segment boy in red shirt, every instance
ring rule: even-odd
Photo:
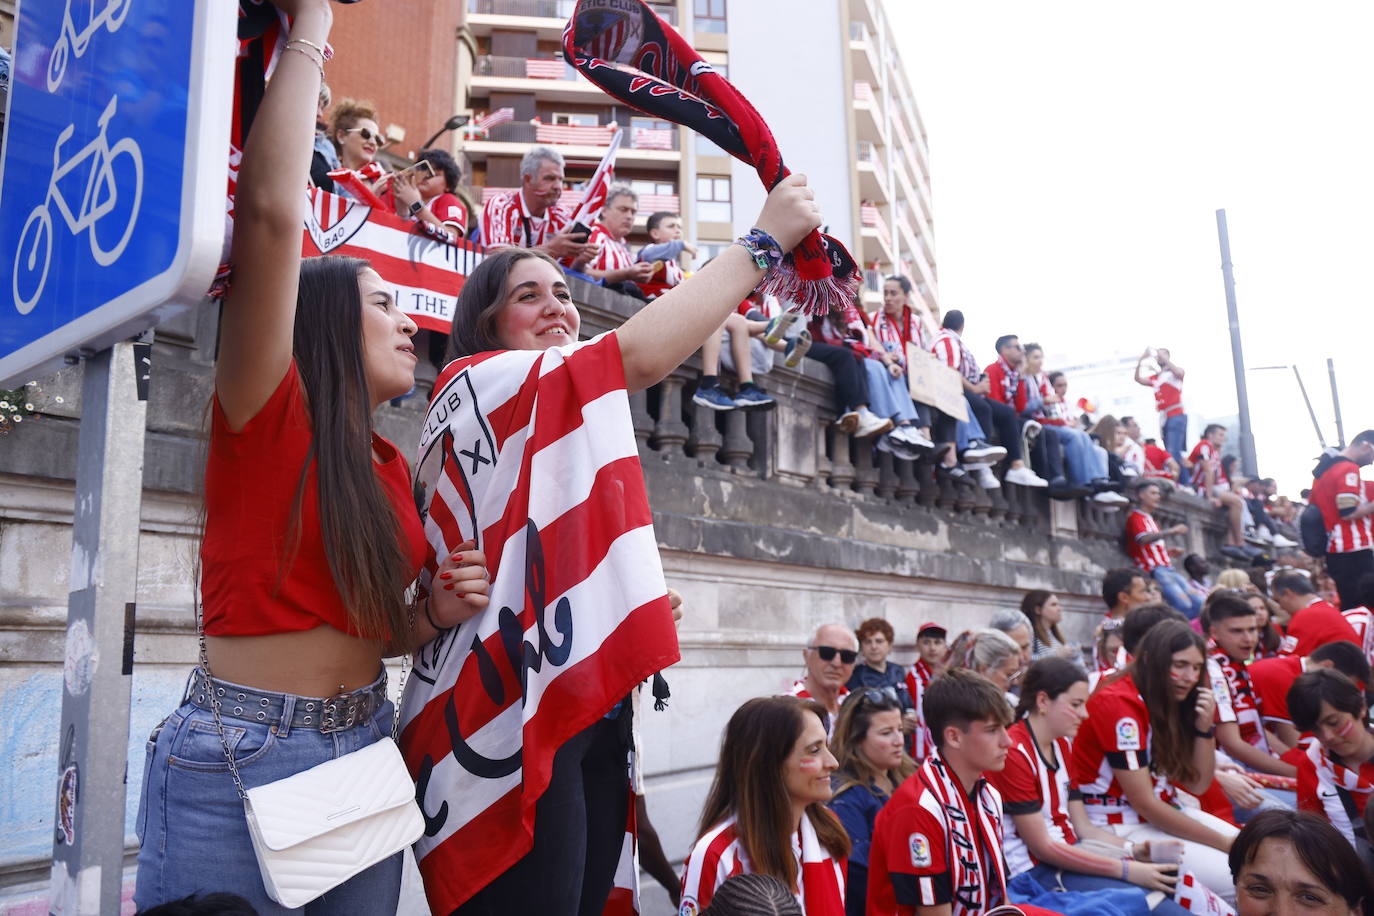
[[[1170,536],[1182,536],[1188,533],[1188,527],[1182,523],[1161,531],[1153,515],[1163,499],[1163,489],[1157,481],[1147,480],[1138,487],[1136,493],[1140,505],[1127,516],[1125,536],[1127,551],[1138,568],[1159,584],[1164,600],[1191,619],[1200,615],[1203,604],[1203,597],[1189,588],[1186,578],[1172,567],[1172,559],[1184,555],[1182,548],[1166,547],[1163,540]]]
[[[984,772],[1002,770],[1011,744],[1007,731],[1011,711],[1002,692],[984,677],[964,669],[953,669],[932,682],[924,700],[924,715],[937,747],[916,775],[906,780],[876,816],[870,850],[867,913],[871,916],[980,916],[1006,901],[1006,866],[1002,849],[1002,803],[1000,793],[985,780]]]
[[[1207,426],[1185,463],[1191,470],[1191,483],[1199,494],[1209,499],[1216,508],[1226,508],[1228,524],[1225,544],[1221,548],[1222,553],[1232,558],[1247,561],[1254,559],[1259,552],[1245,546],[1244,538],[1244,502],[1240,495],[1232,491],[1231,484],[1222,466],[1221,452],[1227,437],[1227,427],[1214,423]]]
[[[1361,578],[1374,572],[1374,499],[1370,498],[1366,482],[1361,479],[1360,468],[1374,463],[1374,430],[1365,430],[1358,434],[1349,446],[1336,455],[1322,458],[1314,473],[1316,479],[1311,491],[1311,502],[1319,508],[1327,532],[1326,568],[1336,584],[1343,609],[1353,608],[1359,604],[1357,590]]]

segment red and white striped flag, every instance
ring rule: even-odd
[[[640,149],[671,150],[673,146],[674,129],[670,128],[635,128],[633,138],[633,148]]]
[[[514,117],[514,109],[511,107],[503,107],[487,114],[477,120],[475,127],[482,131],[488,131],[494,126],[512,121]]]
[[[579,145],[602,146],[610,144],[619,132],[618,126],[614,124],[602,125],[578,125],[544,124],[537,118],[532,121],[535,125],[535,138],[538,143],[556,145]]]
[[[412,317],[420,327],[445,334],[449,333],[458,295],[466,278],[484,258],[481,247],[465,241],[442,241],[425,233],[420,223],[404,221],[386,208],[377,208],[317,189],[310,189],[301,251],[303,257],[337,254],[366,259],[390,287],[398,307]]]
[[[572,78],[567,75],[566,65],[562,58],[556,59],[526,59],[525,66],[525,74],[527,78],[546,79],[559,79]]]
[[[593,175],[582,188],[583,196],[574,214],[573,222],[581,222],[585,225],[590,225],[605,204],[608,191],[615,180],[614,161],[625,131],[617,129],[612,137],[609,147]]]
[[[1182,870],[1174,894],[1176,902],[1190,913],[1199,916],[1236,916],[1234,909],[1217,894],[1200,882],[1192,871]]]
[[[415,481],[430,552],[420,582],[430,584],[440,557],[471,537],[485,553],[491,578],[489,607],[417,651],[401,705],[401,747],[415,780],[426,827],[414,848],[432,911],[448,914],[518,861],[532,846],[536,802],[549,786],[554,755],[564,742],[597,722],[643,680],[678,660],[679,653],[634,434],[618,340],[613,331],[586,342],[538,350],[491,351],[455,360],[439,376],[420,438]]]

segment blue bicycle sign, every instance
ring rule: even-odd
[[[136,223],[143,190],[143,166],[140,148],[133,139],[126,137],[111,146],[106,135],[109,122],[117,107],[118,97],[113,95],[98,121],[100,134],[64,163],[61,150],[73,133],[75,125],[69,125],[59,136],[53,150],[53,168],[45,201],[31,212],[20,234],[13,275],[15,305],[20,314],[27,314],[37,302],[43,290],[51,263],[53,234],[52,208],[56,209],[72,235],[88,232],[91,255],[97,264],[106,267],[116,262],[131,239]],[[122,219],[101,220],[116,210],[120,192],[114,164],[118,156],[127,156],[131,184],[123,192],[132,197],[132,205]],[[60,180],[80,167],[88,168],[83,193],[75,211],[60,191]],[[102,235],[110,244],[101,244]]]
[[[17,15],[10,101],[0,162],[0,386],[36,375],[73,353],[103,347],[160,323],[180,308],[202,301],[220,259],[224,232],[237,2],[230,0],[24,0]]]

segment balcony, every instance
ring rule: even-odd
[[[854,20],[849,23],[850,40],[849,44],[852,54],[854,78],[875,85],[882,85],[882,71],[872,33],[864,21]]]
[[[493,91],[531,93],[542,101],[556,101],[580,103],[599,103],[607,98],[602,90],[585,79],[561,58],[530,58],[514,56],[480,55],[476,58],[469,90],[470,99],[487,98]]]
[[[864,263],[878,262],[890,265],[895,263],[892,234],[887,222],[876,205],[867,199],[860,204],[861,237],[863,241],[862,259]]]
[[[856,149],[856,162],[860,183],[860,198],[885,203],[890,199],[887,171],[879,150],[871,141],[859,140]]]
[[[883,115],[871,84],[862,80],[855,80],[853,87],[853,104],[856,114],[857,135],[859,139],[881,144],[887,143],[887,134],[883,121]]]
[[[567,159],[599,161],[605,153],[612,134],[611,125],[594,126],[550,125],[529,121],[500,124],[493,127],[485,138],[464,141],[462,150],[471,161],[484,161],[489,156],[521,156],[534,143],[556,147]],[[658,128],[630,128],[615,157],[618,163],[646,166],[670,167],[675,173],[680,159],[680,132],[676,127]]]
[[[657,211],[665,211],[673,213],[680,213],[680,196],[675,194],[646,194],[640,193],[636,224],[641,224],[646,221],[648,215]],[[564,189],[558,204],[573,211],[580,205],[585,195],[585,190],[579,189]],[[514,191],[514,188],[485,187],[480,189],[472,189],[472,197],[480,199],[482,206],[492,197]]]
[[[468,0],[466,23],[473,34],[480,37],[490,35],[493,29],[511,29],[535,32],[542,39],[559,39],[576,5],[576,0]],[[675,6],[662,5],[651,2],[654,12],[671,25],[677,27],[677,11]]]

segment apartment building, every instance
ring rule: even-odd
[[[899,271],[911,277],[928,308],[938,308],[926,133],[880,0],[653,0],[653,9],[691,41],[700,54],[750,98],[768,121],[791,168],[808,173],[829,220],[829,232],[846,243],[865,268],[865,302],[871,309],[880,302],[881,277]],[[493,127],[486,137],[457,141],[479,195],[519,185],[519,158],[536,142],[555,146],[566,156],[570,184],[588,178],[606,149],[614,124],[627,132],[616,160],[617,176],[641,193],[640,222],[654,209],[682,212],[689,236],[698,240],[704,261],[749,228],[765,194],[752,169],[693,132],[638,113],[605,95],[563,61],[559,41],[575,0],[467,0],[458,41],[460,93],[474,117],[506,107],[514,109],[513,120]]]

